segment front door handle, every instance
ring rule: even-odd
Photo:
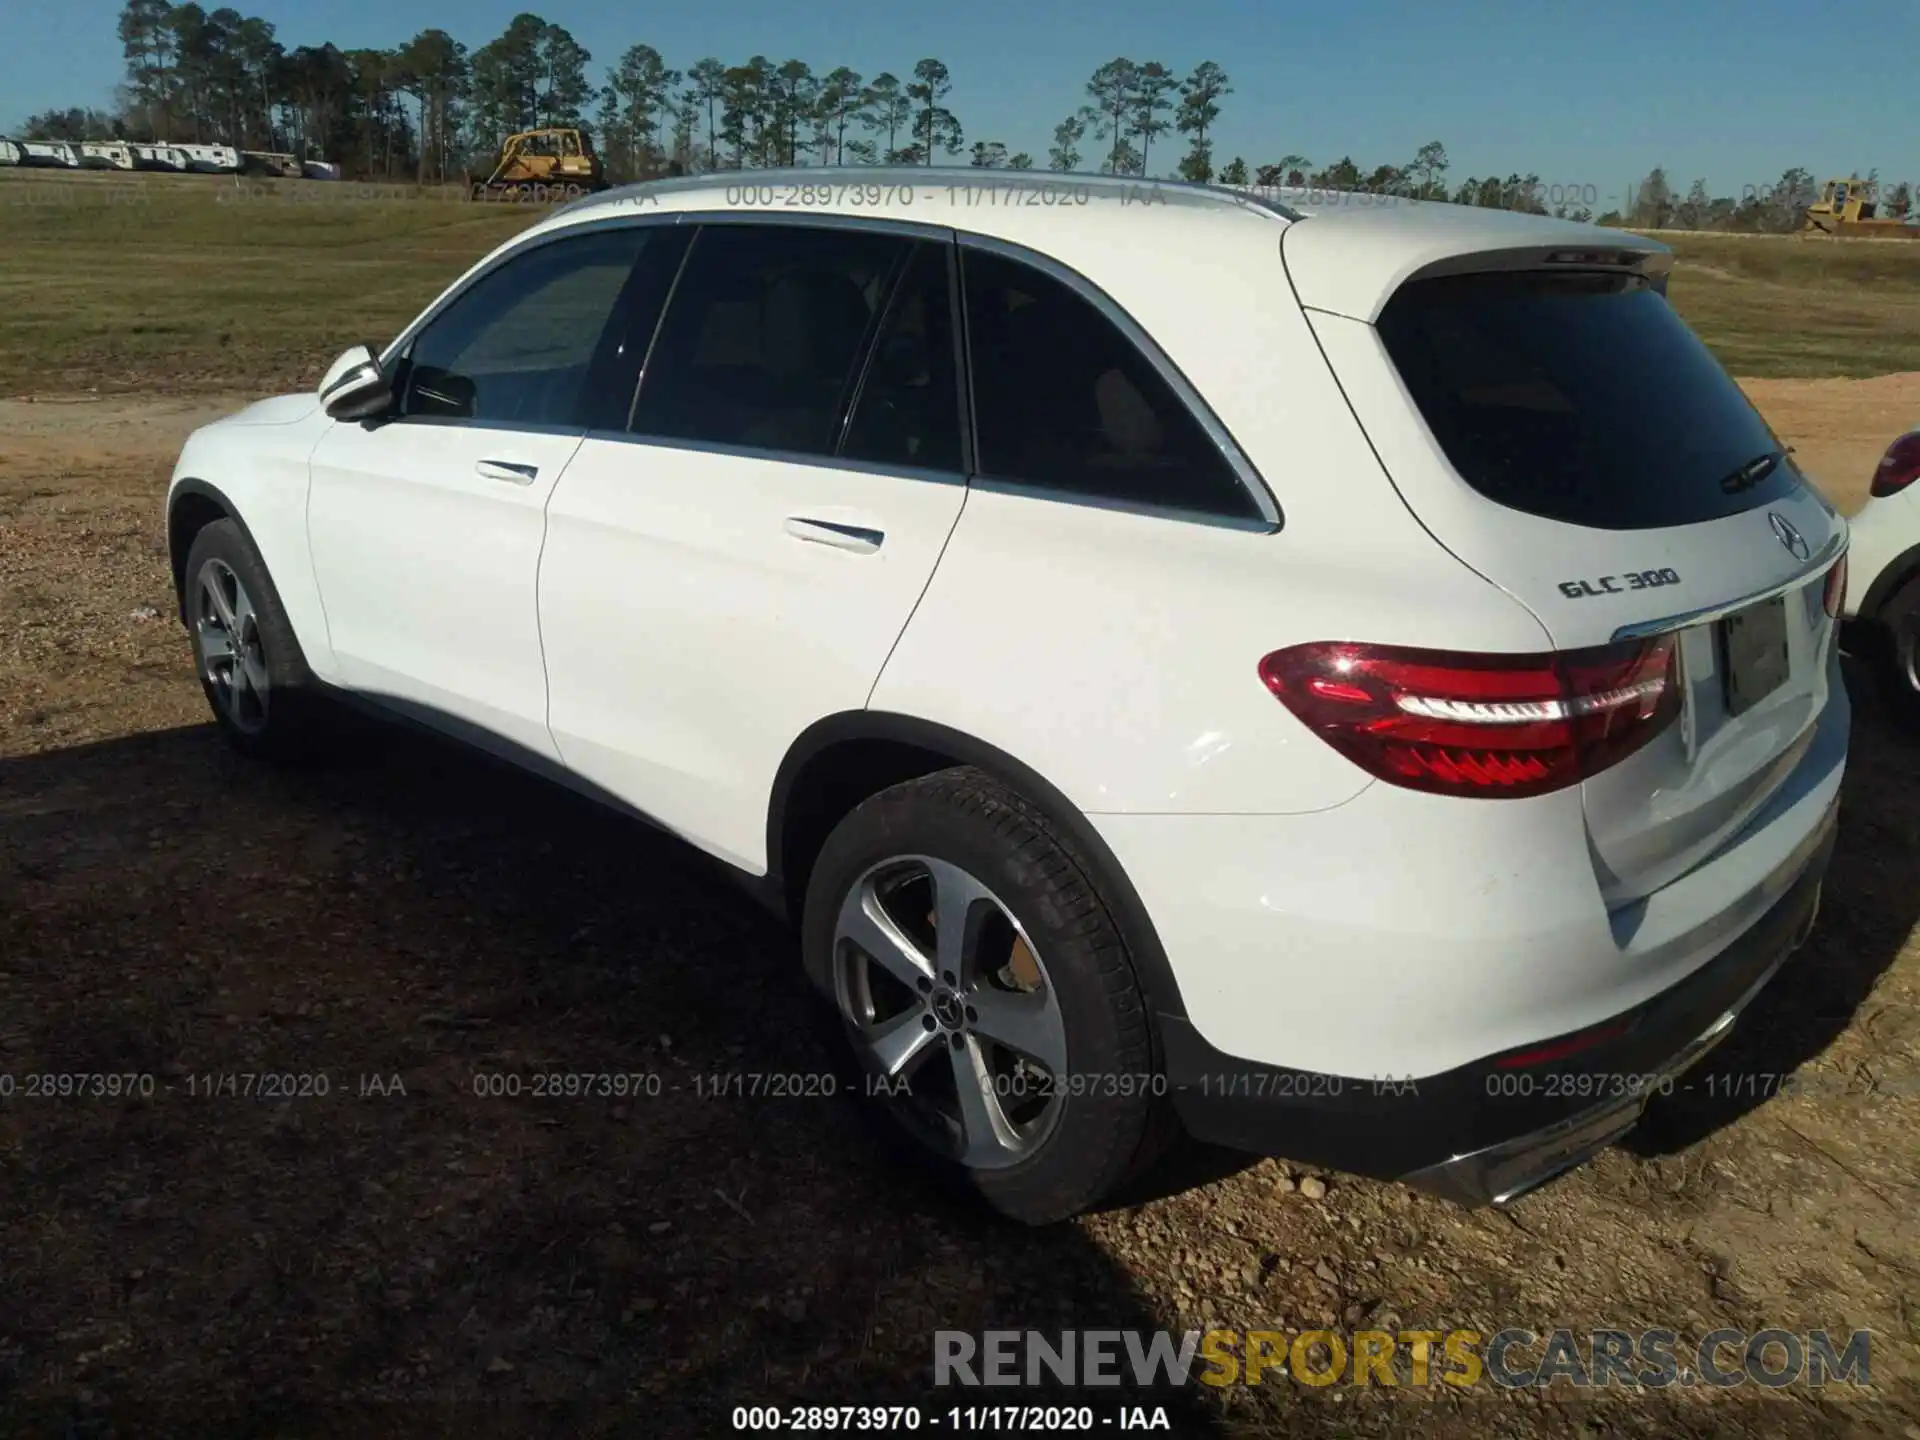
[[[795,539],[823,544],[858,553],[872,553],[878,550],[884,541],[884,531],[803,516],[791,516],[785,522],[786,532]]]
[[[532,484],[538,477],[538,467],[519,463],[484,459],[476,462],[475,472],[482,477],[522,485]]]

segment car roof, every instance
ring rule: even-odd
[[[1075,269],[1099,269],[1097,252],[1147,245],[1189,263],[1206,256],[1210,237],[1246,239],[1249,226],[1267,226],[1285,252],[1287,273],[1302,305],[1372,322],[1406,279],[1452,260],[1494,252],[1601,249],[1663,255],[1669,247],[1628,232],[1518,212],[1396,196],[1298,187],[1231,186],[1114,175],[975,167],[894,165],[718,171],[626,185],[575,200],[532,228],[528,235],[631,213],[730,211],[793,219],[826,216],[916,222],[1030,246]]]

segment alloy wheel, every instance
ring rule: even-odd
[[[266,727],[270,685],[255,605],[234,570],[225,561],[215,558],[204,563],[197,580],[193,627],[202,676],[213,691],[217,707],[238,730],[255,735]]]
[[[836,1002],[875,1096],[891,1099],[901,1120],[925,1145],[971,1169],[1004,1169],[1032,1155],[1053,1131],[1068,1087],[1065,1027],[1059,1001],[1041,958],[1011,911],[983,882],[952,862],[922,855],[892,857],[870,867],[849,889],[836,916],[833,969]]]

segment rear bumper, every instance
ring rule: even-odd
[[[1515,1066],[1513,1054],[1490,1056],[1417,1080],[1387,1076],[1355,1078],[1258,1065],[1215,1051],[1186,1020],[1162,1017],[1168,1072],[1176,1109],[1189,1132],[1202,1141],[1406,1183],[1467,1205],[1502,1203],[1579,1164],[1633,1127],[1652,1095],[1726,1037],[1739,1015],[1811,929],[1836,833],[1837,797],[1782,870],[1785,890],[1766,912],[1713,958],[1666,991],[1576,1034],[1607,1036],[1561,1061]],[[1558,1035],[1529,1048],[1548,1050],[1573,1037]]]

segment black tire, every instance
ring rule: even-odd
[[[977,769],[963,766],[899,784],[868,799],[845,817],[829,836],[811,874],[802,924],[802,955],[843,1074],[885,1135],[948,1183],[973,1190],[1007,1217],[1035,1226],[1060,1221],[1092,1208],[1154,1161],[1165,1147],[1170,1115],[1147,1006],[1123,935],[1081,861],[1031,802]],[[1034,1150],[1002,1168],[972,1168],[934,1149],[904,1122],[903,1100],[873,1093],[854,1041],[853,1026],[836,995],[836,927],[842,903],[866,873],[894,857],[918,855],[953,864],[987,887],[1031,941],[1065,1029],[1066,1083],[1047,1087],[1059,1109]]]
[[[263,560],[236,521],[223,518],[200,529],[190,549],[184,573],[184,605],[195,666],[214,716],[227,740],[246,755],[276,760],[307,760],[323,754],[338,733],[336,714],[312,674]],[[258,645],[252,653],[268,679],[263,703],[256,707],[240,706],[238,714],[227,690],[210,675],[207,651],[223,627],[209,624],[209,612],[215,608],[203,589],[229,575],[243,588],[253,616],[251,635]]]
[[[1920,736],[1920,578],[1911,579],[1882,606],[1878,615],[1880,633],[1878,649],[1877,682],[1880,690],[1894,716],[1906,730]]]

